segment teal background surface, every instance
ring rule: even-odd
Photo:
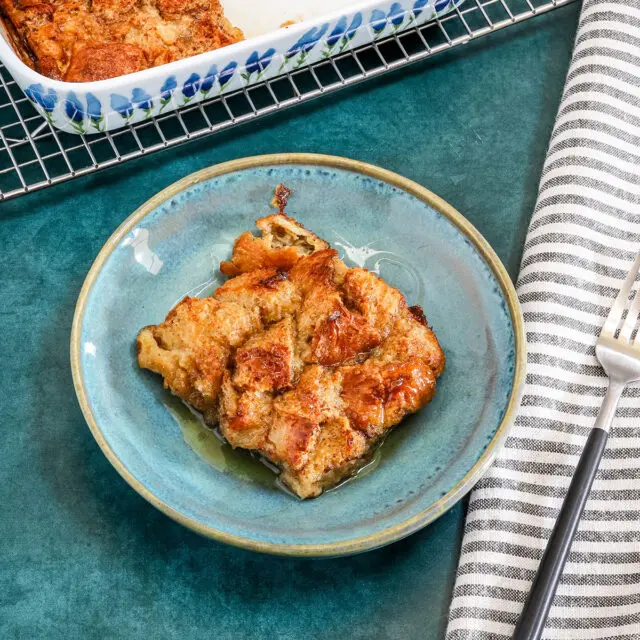
[[[351,558],[334,560],[296,560],[256,555],[202,538],[164,517],[127,486],[102,455],[85,424],[74,394],[69,366],[68,344],[75,301],[91,262],[115,227],[151,195],[184,175],[217,162],[254,154],[299,151],[342,155],[377,164],[416,180],[452,203],[486,236],[515,278],[545,152],[568,65],[579,9],[575,3],[414,67],[277,116],[0,205],[0,312],[2,319],[0,407],[3,428],[0,461],[0,638],[205,638],[350,639],[442,638],[463,526],[464,505],[457,506],[428,528],[390,547]]]

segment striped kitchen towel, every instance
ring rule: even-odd
[[[446,640],[510,638],[591,426],[594,422],[607,384],[595,356],[594,343],[614,298],[640,247],[640,0],[584,0],[573,57],[541,179],[537,204],[528,232],[517,288],[524,316],[528,347],[527,376],[523,399],[514,429],[492,468],[474,490],[470,502]],[[578,532],[543,637],[547,639],[640,639],[640,384],[623,394],[608,445]]]

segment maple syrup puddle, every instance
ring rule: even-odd
[[[167,391],[163,403],[178,425],[187,444],[203,461],[222,473],[231,473],[241,479],[270,489],[282,491],[298,499],[280,480],[277,467],[258,454],[242,449],[235,449],[215,430],[205,424],[202,416],[177,397]],[[331,492],[368,475],[376,470],[385,458],[389,457],[404,439],[403,429],[394,429],[376,448],[370,460],[354,473],[323,493]]]

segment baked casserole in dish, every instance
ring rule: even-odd
[[[67,0],[0,0],[2,19],[0,59],[37,110],[57,129],[81,134],[112,130],[209,98],[243,88],[424,23],[453,9],[462,0],[435,0],[367,1],[344,7],[342,0],[300,0],[295,4],[282,0],[255,5],[245,0]]]

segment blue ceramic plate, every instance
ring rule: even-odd
[[[122,224],[98,255],[80,294],[72,331],[71,358],[76,391],[87,422],[106,456],[128,483],[159,509],[186,526],[218,540],[259,551],[293,555],[344,555],[375,548],[406,536],[431,522],[467,493],[490,464],[513,419],[523,378],[525,351],[520,313],[513,287],[499,259],[475,229],[449,205],[415,183],[370,165],[327,156],[289,154],[242,159],[213,167],[186,177],[152,198]],[[433,402],[401,425],[383,445],[372,470],[315,500],[301,501],[277,488],[274,475],[252,458],[221,443],[163,388],[160,377],[137,368],[134,343],[139,328],[162,321],[169,309],[185,295],[207,295],[222,281],[216,265],[230,255],[233,239],[270,211],[269,202],[278,182],[294,190],[287,211],[337,248],[346,262],[367,267],[404,292],[409,304],[421,304],[445,351],[448,362]]]

